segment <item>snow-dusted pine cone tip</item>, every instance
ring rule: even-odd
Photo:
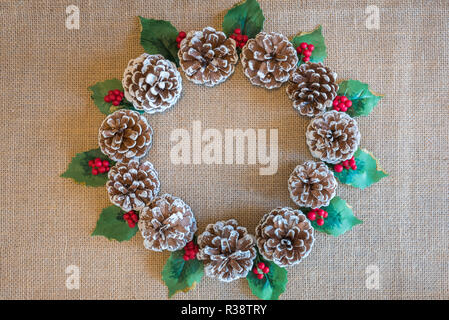
[[[161,250],[175,251],[184,247],[188,242],[192,241],[194,234],[197,230],[197,226],[195,217],[190,207],[181,199],[168,194],[155,197],[153,201],[143,208],[140,214],[138,226],[144,240],[144,244],[145,248],[155,251],[163,251]]]
[[[209,224],[206,229],[198,238],[198,244],[199,248],[198,259],[204,260],[205,270],[206,275],[217,278],[222,281],[229,282],[237,279],[246,277],[253,265],[253,261],[256,256],[255,241],[253,237],[248,233],[246,228],[239,226],[236,220],[232,219],[226,221],[219,221],[214,224]]]
[[[178,100],[181,94],[182,88],[182,78],[174,63],[166,59],[161,55],[151,55],[144,52],[142,55],[129,61],[127,68],[125,70],[122,82],[126,99],[132,102],[134,106],[137,110],[142,110],[151,114],[158,112],[162,112],[174,105]]]
[[[270,89],[278,88],[289,79],[290,75],[295,69],[298,62],[298,57],[295,49],[287,37],[279,33],[273,32],[269,33],[261,32],[254,39],[250,39],[242,49],[241,59],[245,74],[252,84]]]
[[[188,79],[196,84],[201,84],[212,87],[224,81],[234,72],[235,66],[238,60],[238,56],[236,48],[236,43],[233,39],[227,38],[223,32],[217,31],[211,27],[207,27],[200,31],[190,31],[180,44],[180,48],[178,52],[179,62],[182,69]]]
[[[331,200],[335,195],[338,184],[334,175],[324,162],[307,161],[302,165],[297,166],[292,173],[288,181],[288,187],[291,199],[300,207],[305,207],[318,208],[324,206],[328,206]]]
[[[101,151],[111,159],[120,162],[126,162],[134,158],[140,158],[144,156],[151,147],[153,131],[151,127],[148,123],[145,117],[134,111],[125,109],[121,109],[107,116],[102,123],[99,129],[99,144]]]
[[[361,136],[357,124],[356,120],[352,118],[344,112],[339,112],[332,110],[312,119],[306,130],[306,142],[309,147],[312,156],[329,163],[334,164],[351,158],[358,148]]]
[[[126,211],[135,210],[141,210],[146,204],[150,203],[159,192],[160,188],[160,184],[157,173],[152,164],[147,161],[140,164],[138,160],[134,159],[126,163],[118,163],[110,169],[108,176],[109,180],[107,181],[106,185],[110,200],[114,204]]]
[[[337,78],[337,74],[321,63],[314,63],[308,62],[299,66],[292,74],[287,89],[287,93],[290,99],[293,100],[293,107],[302,115],[310,117],[313,117],[321,114],[331,107],[333,101],[337,95],[338,86],[336,82]]]
[[[294,210],[291,208],[277,208],[264,216],[256,228],[256,233],[257,245],[260,253],[265,259],[270,260],[282,267],[286,267],[294,265],[300,262],[303,258],[307,257],[311,250],[314,242],[314,230],[306,216],[299,210]]]

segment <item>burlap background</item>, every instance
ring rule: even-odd
[[[96,147],[98,127],[103,118],[92,102],[87,87],[98,81],[121,76],[128,60],[142,53],[137,15],[169,20],[180,30],[198,29],[208,25],[219,28],[224,15],[235,1],[48,1],[0,1],[1,70],[0,95],[3,130],[0,173],[1,228],[0,299],[53,299],[166,299],[167,291],[159,276],[168,253],[158,254],[144,250],[140,234],[129,242],[119,243],[90,235],[101,210],[109,205],[105,188],[87,188],[59,177],[75,153]],[[323,25],[329,56],[326,61],[342,78],[354,78],[369,83],[373,89],[386,95],[371,116],[359,119],[363,146],[374,153],[390,176],[365,191],[342,186],[338,194],[353,205],[356,215],[365,222],[338,239],[320,234],[312,253],[304,262],[290,270],[288,287],[282,299],[394,299],[449,298],[448,138],[449,2],[442,1],[260,1],[266,17],[265,31],[278,31],[290,36],[301,30],[310,30],[319,24]],[[286,182],[294,166],[310,158],[303,133],[308,122],[293,110],[284,90],[267,91],[250,85],[239,66],[230,80],[212,89],[193,85],[184,78],[183,97],[177,106],[166,113],[147,117],[155,130],[154,146],[148,157],[158,170],[163,184],[162,190],[181,197],[194,208],[201,230],[208,223],[233,217],[252,230],[263,214],[277,206],[294,205],[289,199]],[[279,129],[279,170],[275,176],[258,176],[259,166],[172,165],[169,158],[170,132],[176,128],[191,129],[193,120],[201,120],[204,128]],[[205,277],[194,292],[174,296],[181,299],[247,299],[252,297],[244,279],[227,285]],[[80,7],[80,30],[68,30],[65,26],[65,9],[70,3]],[[79,290],[67,290],[65,269],[69,265],[80,266],[81,286]],[[365,27],[366,5],[376,5],[380,10],[380,30],[369,30]],[[380,290],[367,290],[365,268],[376,265],[380,271]]]

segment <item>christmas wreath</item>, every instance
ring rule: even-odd
[[[140,230],[145,249],[156,251],[169,250],[171,254],[162,272],[162,279],[167,286],[170,297],[178,291],[191,290],[204,274],[228,282],[245,277],[252,292],[261,299],[278,299],[285,289],[287,281],[287,268],[299,263],[311,253],[317,232],[338,236],[363,222],[354,216],[352,209],[344,200],[336,196],[338,182],[363,189],[387,176],[371,153],[360,147],[360,131],[355,117],[368,115],[378,103],[382,96],[371,91],[367,84],[354,80],[338,81],[336,73],[322,63],[327,55],[321,26],[310,32],[302,32],[290,39],[280,33],[262,31],[265,18],[257,0],[247,0],[236,5],[225,15],[221,31],[206,27],[199,31],[179,32],[170,22],[139,17],[142,29],[140,37],[145,53],[130,61],[125,69],[122,81],[112,79],[90,86],[94,103],[106,117],[100,126],[98,138],[99,147],[76,155],[62,176],[92,187],[105,185],[112,205],[102,211],[93,234],[120,241],[129,240]],[[263,216],[253,235],[234,219],[209,224],[204,231],[198,232],[194,210],[181,199],[170,194],[160,194],[159,174],[150,162],[142,160],[152,146],[153,130],[144,114],[162,112],[178,103],[182,89],[181,71],[189,82],[210,87],[218,85],[229,78],[240,59],[244,73],[252,84],[271,90],[286,84],[286,92],[300,115],[312,118],[306,130],[306,141],[312,156],[320,161],[308,161],[295,167],[288,181],[288,189],[291,198],[298,208],[278,207]]]

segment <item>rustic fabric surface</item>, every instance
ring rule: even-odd
[[[178,29],[187,31],[210,26],[220,29],[224,14],[234,4],[234,0],[219,1],[189,0],[183,1],[72,1],[80,10],[80,30],[68,30],[65,25],[67,1],[2,1],[0,5],[0,95],[3,129],[0,174],[1,238],[0,299],[167,299],[167,292],[160,275],[168,253],[154,253],[144,249],[140,234],[128,242],[119,243],[100,237],[90,237],[102,208],[110,205],[105,188],[88,188],[59,177],[75,154],[96,147],[98,127],[104,117],[93,104],[87,87],[99,81],[121,76],[129,60],[140,55],[138,15],[171,21]],[[261,5],[266,19],[265,30],[281,32],[290,37],[302,30],[307,31],[322,23],[328,49],[327,64],[343,78],[353,78],[369,83],[372,89],[386,95],[371,115],[358,120],[362,136],[362,146],[373,152],[390,176],[364,191],[346,186],[339,186],[338,195],[353,205],[355,214],[365,222],[339,238],[319,234],[311,255],[289,271],[289,284],[281,299],[447,299],[449,295],[449,186],[448,171],[449,1],[261,1]],[[287,191],[287,179],[295,166],[311,158],[303,136],[309,120],[298,115],[285,92],[285,85],[279,90],[270,91],[250,85],[239,66],[229,80],[213,89],[194,85],[183,76],[183,94],[178,104],[168,112],[147,117],[155,131],[153,148],[147,157],[159,172],[163,190],[185,200],[195,212],[200,229],[220,219],[235,218],[252,231],[262,216],[277,206],[294,206]],[[191,131],[194,120],[201,121],[203,129],[251,128],[279,130],[279,169],[275,175],[259,176],[260,165],[174,165],[170,160],[170,133],[178,127]],[[177,299],[253,299],[245,279],[225,284],[205,277],[193,292],[176,294]],[[367,29],[365,8],[373,4],[380,9],[380,29]],[[70,265],[79,266],[80,289],[66,289],[66,268]],[[380,289],[367,289],[366,282],[370,268],[379,268]]]

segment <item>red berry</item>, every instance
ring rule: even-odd
[[[349,108],[350,107],[352,106],[352,101],[348,100],[345,102],[345,106]]]
[[[307,215],[308,219],[312,221],[316,219],[316,213],[314,211],[310,211]]]
[[[116,100],[111,103],[115,106],[118,106],[120,103],[121,102]]]
[[[334,110],[339,111],[340,111],[340,109],[337,105],[335,108],[334,106]]]
[[[191,251],[189,254],[189,258],[191,259],[195,259],[196,255],[195,252]]]
[[[323,215],[325,211],[323,209],[319,209],[318,208],[317,213],[319,216],[323,216]]]
[[[322,217],[325,218],[329,217],[328,216],[328,212],[326,211],[324,211],[324,213]]]
[[[179,36],[176,38],[176,42],[179,43],[182,41],[182,37],[181,39]]]
[[[109,96],[108,95],[104,97],[104,101],[108,103],[111,101]]]
[[[335,107],[339,105],[339,102],[336,98],[333,102],[333,106]]]
[[[100,171],[98,172],[102,174],[106,172],[106,167],[99,167],[98,171]]]
[[[180,49],[180,43],[177,43],[177,48]]]
[[[109,162],[110,161],[104,160],[102,162],[102,166],[107,167],[110,165]]]
[[[106,172],[109,172],[110,168],[109,166],[107,167],[106,168]]]
[[[117,95],[115,96],[120,95],[120,90],[116,89],[114,90],[113,91],[114,95]]]
[[[243,42],[243,36],[239,34],[236,36],[237,41],[241,42],[242,40]]]
[[[304,56],[306,57],[310,57],[312,54],[312,52],[308,50],[305,50],[303,53]]]
[[[255,267],[254,269],[253,267],[253,273],[257,275],[259,274],[258,271],[259,270]]]
[[[352,171],[353,170],[357,170],[357,166],[356,165],[352,165],[354,166],[351,166]]]
[[[352,157],[349,161],[349,165],[352,166],[356,164],[354,157]]]
[[[232,39],[236,40],[236,36],[237,35],[233,34],[229,37]]]
[[[308,46],[308,50],[313,51],[315,48],[313,44],[309,44]]]
[[[102,165],[102,160],[100,158],[96,158],[94,164],[95,162],[95,166],[97,167],[101,167]]]
[[[257,277],[259,280],[263,279],[264,275],[262,274],[258,274]]]
[[[343,170],[343,166],[340,164],[338,164],[334,166],[334,170],[339,173],[340,172],[344,171]]]
[[[298,54],[302,54],[302,49],[299,47],[297,47],[296,50]]]
[[[110,100],[110,101],[114,101],[116,98],[114,94],[109,94],[108,96]]]
[[[269,269],[270,268],[266,267],[263,269],[263,273],[265,274],[269,273]]]
[[[181,32],[180,31],[178,36],[183,39],[184,38],[186,37],[186,32],[182,31]]]
[[[241,34],[241,29],[240,28],[236,28],[234,31],[235,34]]]
[[[248,37],[247,35],[243,35],[243,41],[246,42],[247,42],[249,38]]]
[[[338,106],[341,110],[343,107],[345,107],[345,104],[341,102],[340,102]]]
[[[121,102],[123,98],[123,97],[119,95],[120,96],[116,96],[116,100],[115,101]]]
[[[94,160],[89,160],[88,163],[89,166],[92,167],[96,164],[95,163]]]
[[[310,59],[310,57],[304,57],[303,60],[304,62],[308,62]]]
[[[301,49],[305,50],[306,48],[307,50],[308,44],[304,42],[303,42],[300,44]]]
[[[345,96],[342,96],[340,100],[342,101],[340,102],[345,102],[349,99]]]
[[[346,168],[350,167],[349,166],[349,162],[350,161],[346,160],[342,162],[342,165]]]
[[[113,90],[109,90],[108,92],[108,96],[109,95],[113,94]]]
[[[347,108],[348,107],[345,106],[341,107],[341,111],[344,112],[348,111],[347,110]]]
[[[188,261],[189,259],[190,258],[186,255],[184,255],[183,258],[184,261]]]
[[[257,266],[259,269],[264,269],[265,268],[265,264],[263,262],[259,262]]]
[[[245,43],[241,42],[240,42],[238,46],[241,48],[243,48],[245,45]]]
[[[135,214],[134,213],[131,217],[131,219],[135,222],[139,221],[138,220],[138,216]]]
[[[128,220],[128,225],[130,228],[134,228],[136,224],[134,221]]]
[[[94,175],[98,175],[98,170],[94,168],[92,170],[92,174]]]
[[[318,226],[322,226],[324,224],[324,220],[323,219],[319,219],[318,218],[317,223]]]

